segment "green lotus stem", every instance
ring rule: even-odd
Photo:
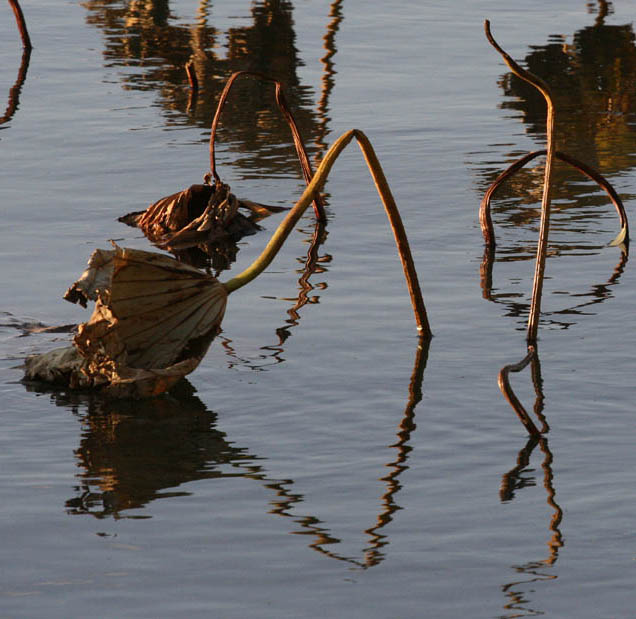
[[[287,238],[315,196],[322,188],[336,159],[353,138],[357,140],[386,211],[394,236],[402,264],[415,316],[417,327],[422,336],[429,338],[432,336],[413,260],[405,230],[397,207],[378,159],[370,142],[364,133],[356,129],[352,129],[339,137],[329,149],[316,172],[299,200],[281,223],[260,256],[245,270],[224,284],[229,294],[253,280],[271,263]]]
[[[490,23],[487,19],[484,24],[486,37],[490,43],[500,54],[511,71],[518,77],[529,83],[540,91],[547,103],[547,153],[544,177],[544,188],[542,200],[540,229],[535,268],[531,306],[527,330],[527,342],[536,343],[540,312],[541,300],[547,250],[550,213],[550,196],[552,171],[556,147],[554,137],[555,113],[550,89],[545,81],[519,66],[498,44],[493,37],[490,30]]]

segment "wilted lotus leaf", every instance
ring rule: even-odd
[[[248,234],[253,234],[261,228],[255,222],[270,213],[284,210],[283,208],[262,205],[249,201],[238,200],[231,192],[228,185],[218,182],[214,185],[193,185],[187,189],[163,198],[152,204],[144,211],[130,213],[118,219],[124,223],[140,228],[149,239],[159,245],[170,249],[190,247],[201,244],[218,242],[227,239],[237,240]],[[250,217],[246,217],[238,209],[243,208],[250,212]]]
[[[90,257],[88,268],[67,293],[65,298],[85,305],[87,299],[96,299],[96,305],[90,320],[80,326],[74,340],[74,346],[31,357],[26,360],[26,379],[66,384],[72,388],[98,388],[111,397],[146,397],[166,391],[181,378],[196,368],[219,330],[226,306],[227,294],[224,285],[214,278],[165,255],[116,247],[112,251],[98,250]]]

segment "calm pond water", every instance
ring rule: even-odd
[[[5,617],[397,617],[633,617],[636,558],[636,431],[633,423],[636,273],[619,248],[607,246],[620,228],[612,205],[597,185],[561,163],[556,170],[553,219],[538,350],[541,365],[510,377],[524,407],[544,415],[550,430],[539,443],[529,438],[496,384],[500,368],[523,359],[542,179],[539,159],[502,188],[492,206],[499,244],[493,261],[485,260],[477,207],[486,188],[515,158],[545,145],[544,105],[534,92],[512,77],[483,35],[483,19],[490,18],[494,35],[510,54],[551,83],[556,95],[559,148],[599,169],[616,188],[631,215],[636,202],[636,52],[633,2],[390,2],[94,0],[74,1],[24,0],[23,6],[34,48],[26,67],[10,7],[0,6],[0,82],[7,103],[0,127],[0,283],[0,411],[0,616]],[[124,247],[151,248],[141,233],[116,218],[199,181],[208,166],[207,142],[214,104],[229,74],[240,69],[261,70],[283,81],[314,162],[344,130],[364,129],[378,152],[406,224],[435,338],[420,348],[402,273],[382,208],[357,147],[351,145],[339,159],[325,188],[329,218],[323,243],[313,242],[314,224],[309,211],[266,273],[231,298],[221,334],[198,369],[171,395],[144,402],[117,402],[21,383],[23,357],[69,342],[71,334],[40,329],[85,321],[89,313],[60,299],[94,249],[115,240]],[[238,196],[283,207],[293,204],[304,186],[288,129],[277,113],[269,86],[245,82],[227,107],[219,130],[218,169]],[[256,257],[283,215],[276,214],[230,252],[226,280]],[[183,65],[192,57],[202,86],[197,100],[191,103]]]

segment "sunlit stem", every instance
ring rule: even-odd
[[[619,217],[621,228],[617,236],[609,245],[614,246],[621,246],[622,251],[627,252],[629,241],[629,228],[626,210],[618,194],[609,181],[602,176],[599,172],[584,163],[561,151],[555,150],[554,154],[556,158],[569,164],[580,172],[596,182],[608,195],[615,207]],[[491,215],[491,201],[494,194],[503,183],[534,158],[547,154],[545,149],[531,152],[520,158],[512,164],[496,178],[485,193],[480,205],[479,216],[485,243],[493,249],[496,244],[494,230]]]
[[[32,46],[29,34],[27,28],[26,23],[23,12],[17,0],[9,0],[9,4],[13,10],[24,48],[28,50],[32,50]]]
[[[527,342],[532,343],[536,342],[540,314],[541,300],[547,250],[550,213],[550,201],[551,181],[554,153],[556,149],[554,137],[555,114],[550,89],[545,81],[519,66],[495,41],[490,31],[490,24],[487,19],[484,25],[487,38],[491,45],[500,53],[510,70],[517,76],[537,88],[545,98],[547,105],[547,152],[544,177],[544,188],[542,201],[540,229],[535,268],[531,306],[527,330]]]
[[[338,138],[327,152],[318,169],[299,200],[286,216],[259,257],[244,271],[224,284],[229,294],[251,281],[266,269],[272,261],[314,197],[322,188],[336,159],[353,138],[357,140],[386,211],[394,236],[404,271],[418,329],[425,338],[432,336],[412,256],[403,224],[399,212],[380,164],[372,146],[365,134],[353,128]]]

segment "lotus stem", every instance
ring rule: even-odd
[[[552,171],[556,147],[554,137],[555,113],[550,89],[545,81],[519,66],[498,44],[493,37],[490,30],[490,23],[487,19],[484,24],[486,36],[491,45],[499,52],[507,65],[513,73],[539,90],[546,100],[547,106],[547,151],[544,178],[544,188],[542,200],[540,229],[535,268],[532,297],[527,333],[527,341],[532,344],[536,342],[540,313],[541,300],[548,240],[550,212],[550,198]]]
[[[621,229],[617,237],[609,245],[629,245],[629,229],[626,211],[622,201],[613,187],[600,173],[584,163],[561,151],[555,151],[554,155],[558,159],[567,163],[596,182],[607,193],[615,207],[619,217]],[[503,182],[536,157],[547,154],[545,149],[531,152],[517,160],[498,176],[485,193],[480,205],[479,216],[485,243],[490,247],[494,248],[495,244],[494,228],[490,214],[492,197]]]
[[[221,113],[234,82],[241,76],[250,76],[266,82],[275,83],[275,97],[280,110],[289,125],[305,181],[309,184],[313,176],[313,171],[299,130],[284,96],[281,83],[274,79],[258,72],[240,71],[232,74],[228,80],[220,96],[212,123],[209,147],[210,155],[210,172],[216,181],[221,181],[216,170],[215,153],[215,137]],[[315,216],[321,221],[326,221],[326,215],[321,197],[317,194],[313,198]]]
[[[13,10],[24,48],[27,50],[31,50],[32,46],[29,34],[27,28],[25,19],[21,8],[17,0],[9,0],[9,4]]]
[[[381,166],[370,142],[364,133],[356,129],[352,129],[338,138],[327,152],[318,169],[299,200],[281,223],[260,256],[244,271],[224,284],[229,294],[251,281],[261,273],[274,259],[284,242],[299,220],[317,192],[322,188],[336,159],[353,138],[357,140],[386,211],[394,236],[402,264],[415,316],[417,327],[423,337],[430,338],[432,336],[413,260],[405,230],[396,204]]]

